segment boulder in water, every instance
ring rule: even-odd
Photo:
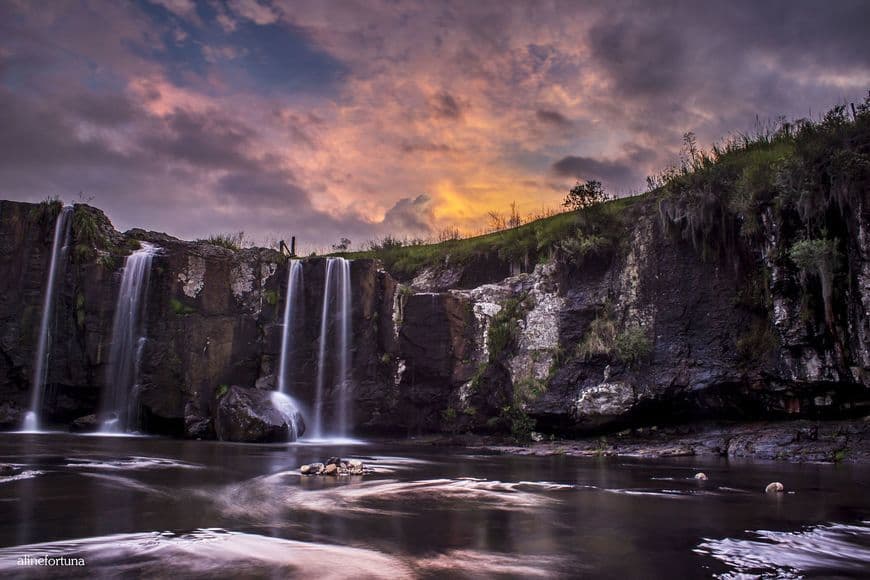
[[[89,414],[75,419],[70,425],[70,430],[76,432],[93,432],[98,430],[99,424],[96,414]]]
[[[0,476],[6,477],[20,474],[23,470],[22,468],[9,464],[4,464],[0,463]]]
[[[323,473],[326,475],[339,475],[339,466],[333,463],[327,464]]]
[[[216,415],[215,428],[218,438],[225,441],[246,442],[271,442],[294,441],[304,433],[305,427],[302,417],[290,398],[280,393],[265,391],[232,385],[220,399]]]
[[[765,489],[765,493],[776,493],[784,491],[784,485],[779,482],[773,482],[768,484]]]
[[[705,473],[701,472],[694,474],[694,479],[701,481],[706,481],[708,478]]]
[[[23,415],[22,411],[11,402],[6,401],[1,403],[0,404],[0,428],[11,428],[19,426],[22,421]]]

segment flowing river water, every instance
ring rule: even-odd
[[[0,577],[115,578],[274,578],[299,577],[336,578],[598,578],[733,578],[866,577],[870,568],[870,468],[861,465],[797,464],[676,458],[656,460],[488,455],[470,449],[433,447],[412,443],[248,445],[138,437],[81,436],[61,434],[1,434],[0,461],[22,467],[24,472],[0,479]],[[360,458],[376,470],[374,474],[341,478],[300,476],[299,465],[337,455]],[[83,567],[21,565],[24,557],[83,558]],[[770,481],[785,483],[786,494],[763,494]],[[708,474],[707,482],[692,478],[698,470]]]

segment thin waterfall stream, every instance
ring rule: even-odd
[[[24,431],[38,431],[40,427],[40,417],[50,356],[51,336],[50,328],[53,321],[56,288],[58,283],[58,279],[63,278],[70,241],[71,218],[73,211],[73,206],[64,206],[56,218],[48,279],[46,283],[33,377],[30,409],[25,416],[23,427]]]
[[[142,241],[142,247],[126,257],[113,323],[106,388],[103,395],[100,431],[110,433],[122,433],[137,428],[137,390],[141,355],[145,342],[145,323],[146,295],[153,256],[159,251],[156,246]]]
[[[351,388],[350,359],[351,355],[351,317],[352,309],[350,261],[343,258],[328,258],[326,265],[318,351],[316,389],[312,435],[315,439],[324,437],[324,418],[327,395],[331,395],[330,399],[336,424],[330,435],[345,437],[349,436],[352,419],[350,406]],[[329,345],[331,335],[335,339],[334,352],[330,352]],[[327,393],[327,378],[331,378],[331,391]],[[332,375],[328,377],[328,370],[332,370]]]
[[[294,336],[298,314],[298,302],[301,297],[303,282],[303,269],[301,260],[291,260],[289,264],[287,289],[283,317],[282,337],[278,379],[278,391],[284,394],[289,394],[289,377],[294,361],[294,349],[295,345]]]

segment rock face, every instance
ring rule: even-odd
[[[215,420],[215,430],[219,440],[239,442],[271,442],[294,441],[305,433],[305,425],[300,413],[292,404],[277,402],[275,395],[281,394],[255,389],[232,386],[220,397]]]
[[[783,232],[770,215],[760,221],[766,252],[739,266],[726,259],[704,259],[692,244],[670,234],[658,218],[653,199],[630,206],[621,248],[573,260],[557,252],[541,263],[511,262],[492,252],[421,269],[415,276],[395,277],[373,259],[351,261],[353,426],[356,433],[493,432],[539,432],[545,435],[606,431],[647,424],[700,419],[842,418],[868,414],[870,369],[870,257],[867,208],[848,216],[859,235],[850,241],[834,311],[841,333],[832,341],[819,317],[810,316],[796,271],[783,258]],[[117,233],[99,209],[76,205],[65,277],[59,281],[43,410],[44,422],[66,425],[97,412],[105,383],[114,307],[125,256],[142,240],[158,245],[149,282],[137,400],[141,429],[151,433],[242,441],[288,440],[294,436],[269,392],[277,385],[288,262],[278,251],[254,248],[235,250],[141,230]],[[30,398],[33,361],[57,207],[3,201],[0,205],[0,428],[18,428]],[[326,259],[304,259],[303,283],[287,390],[305,414],[314,401]],[[759,280],[765,280],[766,301],[753,298]],[[334,412],[327,396],[326,424]]]

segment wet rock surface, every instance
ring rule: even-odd
[[[90,432],[97,431],[99,427],[98,419],[96,414],[91,414],[77,418],[70,424],[70,430],[74,432]]]
[[[856,273],[848,294],[835,305],[844,330],[837,345],[825,337],[824,329],[803,319],[800,285],[794,271],[772,262],[756,263],[770,279],[768,310],[746,304],[746,289],[758,278],[723,261],[701,259],[696,248],[662,230],[653,201],[636,203],[626,221],[625,248],[595,255],[578,264],[555,254],[543,263],[512,264],[490,251],[422,268],[413,277],[394,275],[373,259],[357,259],[351,263],[353,348],[351,388],[354,434],[503,433],[534,430],[545,442],[551,437],[606,436],[659,421],[826,419],[856,419],[870,409],[867,296],[867,211],[855,214],[857,236],[844,259],[844,271]],[[46,424],[82,429],[79,419],[97,412],[104,388],[113,314],[124,258],[138,239],[159,245],[147,294],[147,338],[142,347],[138,398],[142,431],[197,439],[282,440],[284,428],[247,404],[222,400],[229,385],[269,392],[276,384],[288,263],[277,251],[259,248],[234,250],[139,229],[118,234],[101,211],[79,204],[74,211],[89,215],[102,235],[101,246],[70,253],[55,312],[52,358],[45,391],[43,415]],[[39,205],[4,201],[0,210],[0,429],[18,429],[30,399],[33,358],[52,233],[52,220],[38,217]],[[289,391],[304,406],[314,401],[326,259],[305,259]],[[790,453],[826,457],[856,436],[786,433],[758,438],[736,434],[727,442],[730,456],[772,457]],[[579,346],[610,323],[614,338],[631,331],[642,346],[627,354],[609,347],[583,353]],[[781,250],[781,232],[771,216],[762,216],[762,232],[772,252]],[[675,434],[672,454],[688,453],[700,446]],[[73,228],[73,245],[89,244]],[[327,395],[326,422],[336,413]],[[333,361],[327,360],[324,371],[331,377]],[[737,348],[760,341],[763,348]]]
[[[497,443],[468,439],[465,444],[504,453],[527,455],[618,456],[655,458],[681,456],[707,456],[800,462],[870,463],[870,420],[825,422],[797,421],[775,423],[713,424],[708,423],[657,428],[641,428],[605,436],[534,443],[524,446]]]
[[[362,475],[373,473],[373,469],[364,464],[362,460],[356,459],[344,459],[337,457],[328,458],[325,463],[313,463],[300,466],[300,474],[308,476],[330,476],[337,477],[341,476]]]
[[[271,392],[254,389],[231,386],[220,399],[215,424],[216,433],[220,440],[238,442],[271,442],[294,441],[304,433],[305,426],[300,413],[296,409],[282,410],[274,403]]]

